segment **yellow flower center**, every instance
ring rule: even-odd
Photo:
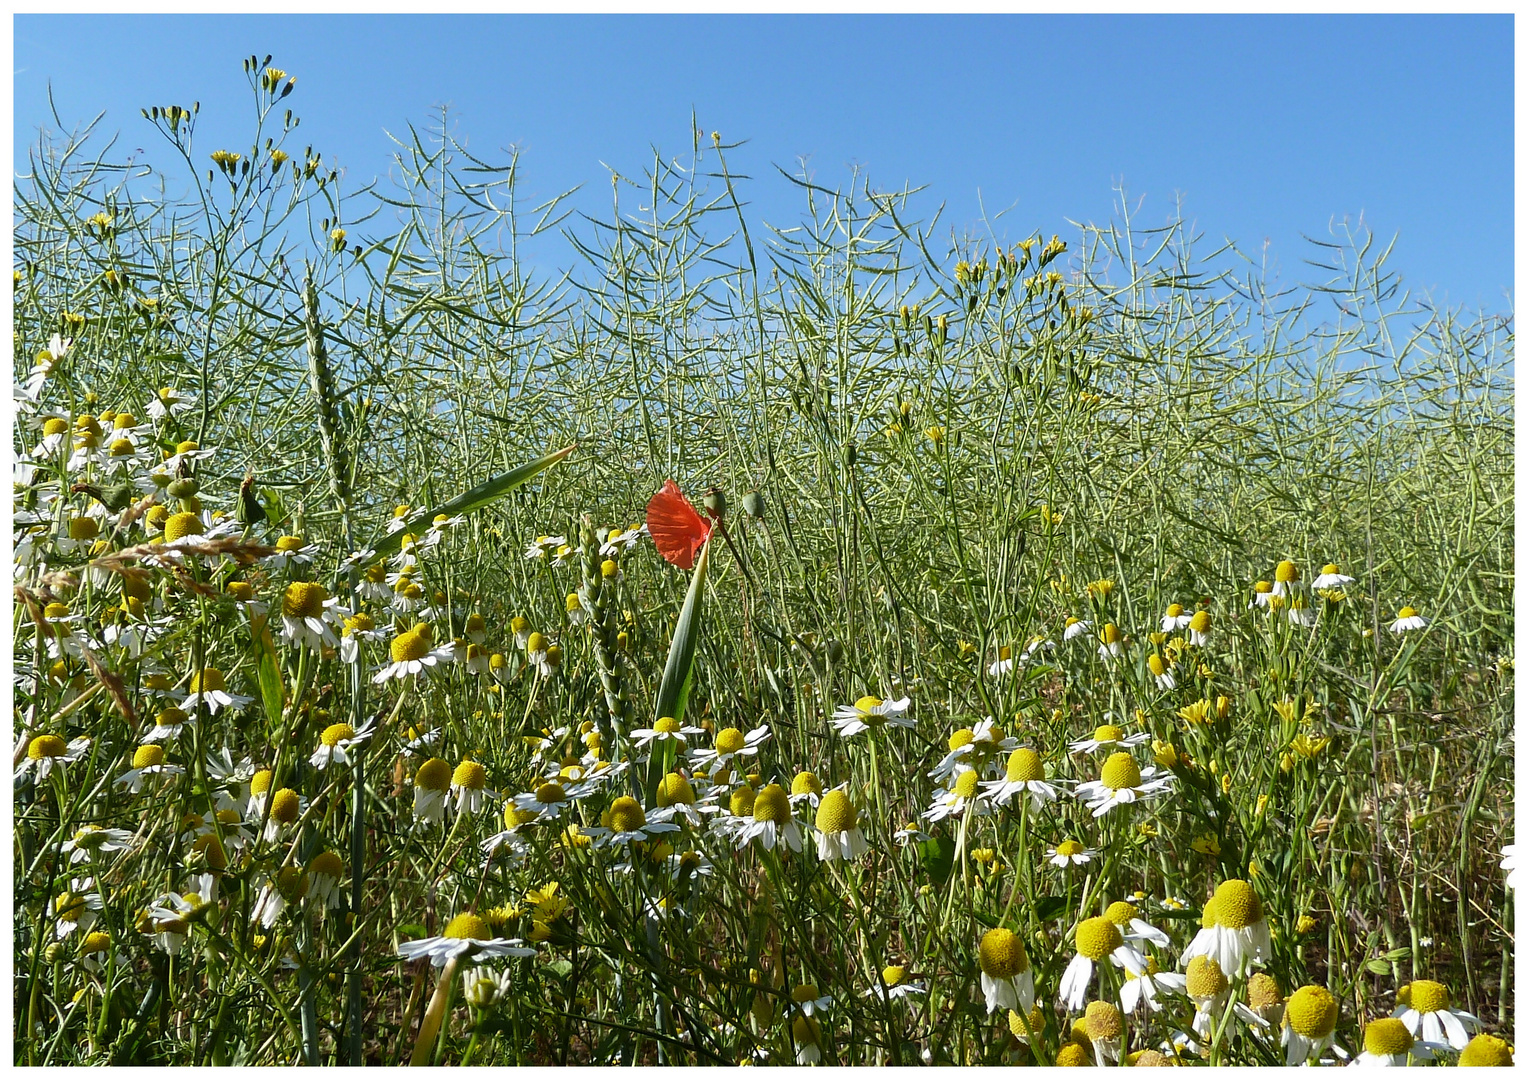
[[[63,757],[67,751],[67,743],[57,735],[47,734],[33,738],[28,747],[28,756],[30,760],[38,761],[49,758]]]
[[[202,855],[208,868],[215,871],[220,871],[227,868],[227,854],[216,834],[209,833],[197,838],[192,846],[192,850]]]
[[[321,743],[325,746],[334,748],[340,741],[353,739],[356,733],[351,725],[344,723],[336,723],[325,728],[321,735]]]
[[[131,763],[134,770],[163,765],[164,761],[164,752],[162,746],[154,744],[141,745],[135,752]]]
[[[694,804],[695,794],[692,786],[684,776],[676,772],[671,772],[660,780],[656,793],[656,799],[660,808],[678,804]]]
[[[281,536],[276,542],[275,547],[278,552],[287,553],[299,551],[304,547],[305,542],[303,538],[296,536]]]
[[[654,725],[654,731],[667,734],[678,734],[681,730],[681,722],[672,717],[665,716],[658,719]]]
[[[253,587],[248,581],[231,581],[226,588],[227,595],[236,601],[247,602],[253,599],[254,593]]]
[[[1338,565],[1334,563],[1328,563],[1323,566],[1321,572],[1324,575],[1332,575],[1339,574],[1340,572]]]
[[[609,811],[611,828],[618,833],[632,832],[643,828],[646,823],[645,813],[640,803],[630,796],[623,796],[613,801]]]
[[[1376,1055],[1395,1055],[1408,1053],[1414,1041],[1412,1036],[1400,1019],[1392,1017],[1373,1020],[1364,1031],[1364,1044],[1367,1052]]]
[[[1203,955],[1196,955],[1190,961],[1185,973],[1187,994],[1193,998],[1213,998],[1227,989],[1228,982],[1218,962],[1213,958]]]
[[[994,979],[1009,979],[1028,970],[1030,965],[1022,940],[1009,929],[998,927],[985,932],[979,943],[979,961],[982,972]]]
[[[226,681],[222,672],[215,668],[206,668],[191,677],[190,684],[190,693],[221,692],[226,691]]]
[[[1137,906],[1127,901],[1118,901],[1111,904],[1106,911],[1105,917],[1118,926],[1126,926],[1133,920],[1139,917],[1139,910]]]
[[[1006,776],[1009,781],[1018,782],[1043,781],[1045,774],[1044,766],[1037,752],[1028,748],[1021,748],[1014,751],[1008,759]]]
[[[1440,983],[1430,980],[1416,980],[1410,984],[1410,1004],[1413,1009],[1422,1014],[1445,1011],[1449,1009],[1450,997],[1448,989]]]
[[[43,430],[44,436],[50,436],[64,434],[68,429],[68,425],[66,421],[61,418],[53,417],[44,422]]]
[[[1054,1059],[1054,1064],[1059,1067],[1083,1067],[1089,1065],[1090,1059],[1088,1048],[1079,1042],[1069,1041],[1062,1045],[1058,1050]]]
[[[814,774],[808,771],[802,771],[797,774],[792,781],[791,790],[791,795],[816,794],[820,795],[822,791],[820,782]]]
[[[1121,741],[1124,736],[1124,731],[1120,726],[1106,724],[1096,728],[1093,736],[1095,741],[1101,743],[1113,743]]]
[[[1300,572],[1293,562],[1285,560],[1276,565],[1275,580],[1281,583],[1292,583],[1300,580]]]
[[[1189,624],[1189,628],[1194,631],[1201,634],[1205,633],[1210,629],[1211,623],[1211,619],[1208,611],[1200,610],[1195,613],[1192,617]]]
[[[1338,1015],[1338,1005],[1335,999],[1323,986],[1307,985],[1295,991],[1290,997],[1286,1006],[1285,1021],[1296,1033],[1312,1040],[1321,1039],[1331,1034],[1334,1029]]]
[[[94,931],[85,937],[81,950],[83,954],[88,955],[104,953],[109,950],[111,942],[110,936],[106,932]]]
[[[536,801],[544,805],[559,803],[567,801],[567,795],[562,785],[556,782],[547,782],[538,786],[535,792]]]
[[[746,741],[744,734],[738,728],[728,728],[723,730],[716,736],[715,747],[719,754],[733,754],[744,748]]]
[[[429,653],[431,643],[430,632],[428,625],[420,625],[395,637],[390,644],[390,653],[393,661],[397,663],[420,660]]]
[[[758,793],[753,804],[753,815],[756,822],[786,822],[791,816],[787,793],[779,784],[769,784]]]
[[[88,540],[95,539],[99,533],[99,522],[93,517],[75,517],[70,520],[68,527],[69,537],[74,540]]]
[[[313,582],[295,582],[288,585],[283,596],[283,614],[289,617],[303,619],[319,617],[329,596],[325,588],[320,584]]]
[[[1166,672],[1166,667],[1161,657],[1155,654],[1151,654],[1148,658],[1148,666],[1154,676],[1160,677]]]
[[[1254,584],[1253,589],[1254,593],[1261,594],[1269,594],[1272,590],[1272,583],[1265,580],[1259,580]]]
[[[421,764],[416,774],[415,783],[417,787],[432,791],[444,791],[449,787],[452,776],[452,769],[449,763],[439,758],[432,757]]]
[[[1409,606],[1403,606],[1398,612],[1398,618],[1406,619],[1415,617],[1418,613],[1416,608]]]
[[[123,430],[133,428],[136,424],[136,419],[134,415],[130,413],[122,412],[115,415],[113,419],[113,425],[115,430]]]
[[[905,967],[898,965],[889,965],[882,970],[882,979],[889,988],[901,985],[907,978],[907,972]]]
[[[124,437],[113,440],[109,449],[110,454],[115,457],[122,457],[131,456],[134,452],[136,448],[133,442],[129,439]]]
[[[950,735],[948,741],[948,750],[954,751],[971,744],[974,738],[974,732],[969,728],[963,728],[957,730]]]
[[[835,834],[849,831],[857,828],[857,811],[846,792],[835,788],[824,795],[817,810],[816,819],[816,829],[827,834]]]
[[[1184,610],[1181,604],[1173,603],[1168,606],[1165,613],[1167,617],[1174,618],[1181,616]]]
[[[532,632],[528,638],[526,647],[528,652],[533,654],[538,653],[545,652],[547,645],[547,639],[541,632]]]
[[[883,704],[882,699],[872,696],[867,695],[862,697],[855,702],[855,709],[863,716],[869,714],[873,715],[872,711]]]
[[[807,983],[796,986],[791,992],[792,1000],[798,1004],[816,1000],[820,995],[818,988],[815,984]]]
[[[1118,643],[1121,639],[1121,634],[1117,626],[1112,623],[1106,623],[1101,632],[1101,639],[1105,645],[1110,645]]]
[[[1101,780],[1104,785],[1112,790],[1118,790],[1138,787],[1141,782],[1140,768],[1130,754],[1123,752],[1116,752],[1108,758],[1101,771]]]
[[[966,769],[959,776],[951,789],[956,796],[966,799],[973,799],[978,787],[979,775],[975,770]]]
[[[803,1045],[820,1043],[820,1025],[814,1018],[799,1015],[792,1021],[792,1035],[795,1042]]]
[[[1485,1033],[1481,1033],[1472,1038],[1460,1055],[1458,1065],[1471,1067],[1480,1066],[1505,1067],[1514,1064],[1509,1045],[1503,1040]]]
[[[452,775],[452,786],[468,790],[482,790],[486,784],[486,771],[483,765],[475,761],[467,760],[457,765]]]
[[[733,790],[729,799],[729,809],[731,814],[735,816],[748,816],[752,814],[756,798],[754,790],[750,786],[742,785]]]
[[[1264,915],[1259,899],[1249,883],[1239,879],[1230,879],[1220,884],[1215,893],[1216,915],[1219,924],[1231,929],[1241,929],[1263,921]]]
[[[1261,1010],[1278,1006],[1283,1000],[1277,981],[1270,975],[1260,972],[1252,975],[1248,980],[1247,989],[1248,1004],[1254,1010]]]
[[[1100,961],[1108,956],[1123,944],[1123,938],[1118,927],[1106,917],[1095,917],[1082,921],[1078,926],[1076,932],[1076,943],[1079,954],[1095,961]]]
[[[336,853],[329,851],[323,851],[311,860],[308,867],[308,871],[311,875],[328,877],[338,879],[344,877],[344,864]]]
[[[250,783],[250,790],[252,795],[259,795],[267,793],[272,785],[272,770],[262,769],[254,773]]]
[[[83,897],[69,892],[64,892],[56,898],[54,908],[54,913],[60,920],[77,922],[85,910],[85,901]]]
[[[1095,1001],[1088,1004],[1085,1011],[1084,1022],[1087,1033],[1091,1039],[1097,1040],[1101,1039],[1110,1040],[1118,1039],[1122,1032],[1122,1020],[1119,1010],[1108,1001]]]
[[[181,512],[169,516],[164,523],[164,538],[166,543],[172,543],[189,536],[200,534],[203,527],[201,520],[196,514],[188,512]]]
[[[486,921],[475,914],[469,912],[457,915],[448,923],[441,936],[449,939],[464,940],[469,939],[483,941],[491,940],[493,935]]]
[[[272,799],[270,810],[270,819],[281,824],[290,824],[296,821],[299,815],[300,806],[298,794],[289,787],[276,792]]]

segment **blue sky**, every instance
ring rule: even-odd
[[[1105,222],[1114,214],[1115,182],[1143,200],[1138,221],[1160,225],[1180,197],[1211,247],[1227,236],[1252,253],[1265,244],[1284,281],[1314,279],[1302,234],[1326,237],[1331,222],[1362,217],[1383,238],[1400,233],[1392,263],[1412,288],[1431,290],[1437,302],[1505,311],[1513,281],[1513,31],[1511,17],[865,17],[139,16],[16,16],[14,140],[19,171],[39,124],[51,126],[48,86],[66,128],[106,111],[103,127],[144,160],[168,166],[171,159],[138,110],[152,104],[202,102],[199,150],[246,149],[252,106],[239,61],[253,53],[299,77],[288,102],[304,119],[296,145],[313,144],[355,184],[386,173],[392,146],[384,133],[427,121],[432,106],[450,102],[471,148],[494,161],[509,143],[520,145],[527,194],[544,196],[583,183],[578,203],[596,214],[609,208],[608,165],[638,175],[655,145],[672,155],[687,150],[692,106],[703,129],[748,143],[728,155],[731,168],[756,178],[744,188],[752,220],[789,225],[803,202],[772,166],[795,170],[802,155],[819,183],[839,186],[859,164],[879,188],[927,184],[926,213],[941,201],[955,230],[980,228],[981,213],[1011,208],[998,229],[1009,242],[1035,230],[1072,236],[1066,219]],[[565,253],[548,247],[536,257],[565,263]]]

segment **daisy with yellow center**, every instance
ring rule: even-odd
[[[800,853],[803,846],[803,835],[800,825],[794,818],[786,791],[778,784],[770,784],[759,790],[753,800],[751,819],[743,821],[737,831],[735,846],[740,850],[756,838],[765,850],[772,850],[779,842]]]
[[[1329,563],[1322,567],[1321,571],[1311,583],[1312,588],[1319,590],[1340,588],[1354,582],[1354,578],[1341,572],[1337,564]]]
[[[252,696],[233,694],[228,691],[224,673],[219,668],[209,667],[192,674],[189,683],[189,694],[180,702],[180,709],[189,716],[194,716],[201,707],[213,715],[224,708],[239,710],[251,704],[254,700]]]
[[[61,847],[61,852],[69,856],[69,863],[73,865],[106,853],[127,850],[132,846],[133,834],[126,830],[87,824],[80,827]]]
[[[1273,583],[1265,580],[1259,580],[1252,586],[1252,598],[1248,605],[1249,609],[1256,607],[1270,607],[1273,594]]]
[[[266,842],[273,843],[282,839],[289,834],[308,807],[308,801],[291,788],[282,788],[271,795],[263,836]]]
[[[282,639],[297,648],[320,653],[325,647],[332,648],[339,644],[334,630],[348,613],[340,605],[339,599],[331,596],[321,583],[304,581],[291,583],[286,586],[282,598]]]
[[[1124,970],[1120,988],[1120,1006],[1127,1013],[1133,1013],[1139,1005],[1144,1004],[1148,1013],[1159,1011],[1164,1007],[1158,1000],[1159,992],[1164,989],[1180,994],[1185,992],[1185,976],[1175,972],[1162,972],[1154,958],[1147,955],[1146,968],[1140,969],[1127,965]]]
[[[1171,773],[1161,774],[1155,766],[1141,767],[1128,752],[1115,752],[1103,763],[1098,780],[1078,784],[1074,792],[1077,798],[1085,802],[1095,817],[1100,817],[1115,807],[1130,804],[1157,796],[1171,788],[1174,778]]]
[[[821,993],[814,983],[804,983],[791,988],[791,1003],[802,1015],[811,1016],[822,1013],[829,1009],[833,1002],[833,996]]]
[[[1128,750],[1149,741],[1151,735],[1146,732],[1127,734],[1124,728],[1111,722],[1107,722],[1096,728],[1091,737],[1071,742],[1068,746],[1072,753],[1088,753],[1100,750]]]
[[[954,774],[945,790],[936,792],[930,805],[922,816],[929,821],[937,821],[964,814],[968,807],[981,816],[989,815],[991,811],[982,801],[983,794],[980,784],[980,774],[974,768],[964,767]]]
[[[1068,839],[1047,850],[1047,862],[1061,869],[1084,865],[1098,855],[1097,849],[1088,849],[1081,843],[1073,839]]]
[[[1161,622],[1161,628],[1163,633],[1171,633],[1184,628],[1188,626],[1192,616],[1185,611],[1182,605],[1175,603],[1168,605]]]
[[[537,537],[527,545],[524,557],[528,559],[541,559],[557,551],[566,545],[566,537],[561,535],[549,536],[543,535]]]
[[[637,728],[629,733],[634,743],[634,747],[640,749],[655,743],[661,744],[671,742],[680,750],[687,748],[689,737],[705,734],[702,728],[684,725],[673,717],[664,716],[658,719],[651,728]]]
[[[50,902],[50,912],[55,919],[55,931],[58,939],[63,940],[77,929],[88,932],[97,920],[98,914],[103,908],[102,897],[98,891],[91,891],[95,882],[90,878],[71,880],[69,890],[62,892]]]
[[[454,515],[436,514],[432,520],[431,524],[422,541],[423,545],[429,547],[435,547],[443,541],[447,533],[465,523],[466,519],[465,515]]]
[[[1064,642],[1073,640],[1091,631],[1091,624],[1088,620],[1075,617],[1068,617],[1064,620],[1062,637]]]
[[[1425,628],[1428,624],[1427,620],[1412,606],[1402,606],[1397,613],[1397,618],[1388,626],[1391,631],[1398,634]]]
[[[274,569],[286,569],[294,565],[304,565],[312,562],[314,555],[322,546],[311,542],[300,536],[284,535],[275,540],[273,553],[262,560],[264,564]]]
[[[824,794],[817,808],[815,820],[815,834],[818,858],[822,861],[853,860],[862,857],[870,848],[859,826],[858,812],[845,789],[835,788]]]
[[[1186,965],[1195,956],[1203,955],[1214,959],[1229,978],[1240,978],[1253,963],[1265,963],[1272,955],[1270,933],[1259,898],[1249,882],[1239,879],[1228,879],[1220,884],[1206,907],[1201,930],[1181,955],[1181,962]]]
[[[761,725],[745,733],[741,729],[733,727],[724,728],[717,733],[712,748],[696,748],[689,751],[690,763],[698,769],[704,769],[715,775],[717,769],[728,765],[736,759],[757,756],[760,747],[772,736],[768,725]]]
[[[601,840],[602,846],[623,845],[646,841],[659,834],[679,831],[679,826],[670,821],[650,820],[641,804],[632,796],[622,796],[615,799],[602,816],[600,830],[585,830]]]
[[[428,958],[433,967],[444,967],[452,958],[465,957],[476,963],[504,957],[527,957],[535,955],[535,950],[524,945],[522,940],[496,937],[484,917],[470,911],[454,916],[438,936],[402,942],[397,954],[407,962]]]
[[[1117,968],[1141,971],[1147,968],[1147,961],[1133,945],[1125,940],[1117,925],[1107,917],[1101,916],[1082,920],[1076,927],[1075,934],[1076,954],[1063,973],[1059,988],[1059,997],[1074,1012],[1082,1010],[1086,999],[1087,988],[1092,979],[1095,965],[1107,959]]]
[[[1101,1065],[1118,1062],[1124,1035],[1123,1017],[1118,1009],[1109,1001],[1094,1001],[1087,1004],[1083,1019],[1083,1024],[1093,1050],[1097,1064]]]
[[[342,859],[335,852],[325,850],[320,852],[310,860],[307,867],[308,899],[321,911],[338,907],[344,898],[341,885],[346,875],[346,869]]]
[[[1397,1006],[1392,1015],[1402,1022],[1410,1033],[1426,1043],[1435,1045],[1446,1044],[1456,1050],[1463,1050],[1469,1041],[1471,1032],[1480,1029],[1480,1020],[1472,1014],[1452,1007],[1448,988],[1441,983],[1430,980],[1416,980],[1397,991]]]
[[[512,801],[515,809],[532,813],[536,821],[555,821],[570,804],[570,796],[562,784],[556,781],[546,781],[537,786],[535,790],[516,795]]]
[[[879,979],[865,992],[864,996],[893,1001],[908,997],[926,993],[925,984],[914,980],[905,965],[887,965],[879,973]]]
[[[424,761],[415,772],[414,783],[414,818],[427,823],[443,823],[447,796],[452,782],[453,770],[450,763],[437,757],[431,757]]]
[[[1275,570],[1272,595],[1278,597],[1287,597],[1304,592],[1305,587],[1300,570],[1293,561],[1285,560],[1279,563]]]
[[[914,727],[916,722],[906,714],[910,706],[910,698],[886,699],[865,695],[851,705],[841,705],[834,712],[832,722],[839,735],[847,739],[865,731],[886,726],[899,727]]]
[[[1123,635],[1116,625],[1111,622],[1105,624],[1100,632],[1098,654],[1100,658],[1107,661],[1122,655],[1124,646]]]
[[[807,802],[814,809],[819,805],[823,792],[821,782],[815,774],[809,771],[801,771],[793,778],[790,790],[789,801],[793,807]]]
[[[1000,1009],[1020,1010],[1026,1013],[1034,1006],[1034,983],[1030,961],[1021,939],[1009,929],[998,927],[985,932],[978,945],[978,957],[981,984],[989,1014]]]
[[[347,766],[352,761],[348,752],[364,743],[374,732],[374,721],[369,721],[358,730],[343,722],[328,725],[321,733],[318,747],[309,759],[312,766],[320,770],[326,769],[332,762]]]
[[[1506,1041],[1488,1034],[1479,1034],[1472,1039],[1460,1054],[1457,1065],[1468,1067],[1511,1067],[1514,1063],[1511,1048]]]
[[[1169,664],[1157,653],[1148,654],[1147,661],[1148,668],[1158,690],[1171,690],[1176,688],[1176,681]]]
[[[157,421],[161,421],[172,415],[187,412],[196,406],[196,397],[172,387],[162,387],[148,400],[146,410],[151,418]]]
[[[1283,1023],[1282,1044],[1286,1051],[1286,1065],[1292,1066],[1314,1062],[1330,1047],[1341,1056],[1346,1057],[1346,1051],[1334,1046],[1334,1033],[1340,1010],[1338,1002],[1328,990],[1321,986],[1307,985],[1295,991],[1287,1001]]]
[[[477,761],[466,759],[459,763],[452,772],[449,791],[455,802],[447,805],[457,814],[477,815],[491,798],[497,798],[498,794],[486,788],[487,773],[485,767]]]
[[[163,746],[151,743],[138,746],[133,756],[131,769],[115,779],[114,786],[126,786],[127,792],[135,794],[140,792],[147,780],[182,774],[185,770],[179,766],[166,764]]]
[[[306,873],[299,866],[286,866],[277,871],[275,877],[265,879],[250,913],[250,921],[268,929],[273,927],[287,907],[300,902],[306,895],[310,887],[310,882]]]
[[[50,417],[43,422],[41,439],[33,448],[30,456],[38,459],[52,457],[62,449],[67,438],[69,429],[68,421],[61,417]]]
[[[1037,751],[1031,748],[1021,747],[1013,750],[1007,760],[1005,774],[1001,779],[982,782],[987,798],[998,805],[1005,806],[1016,796],[1029,795],[1031,810],[1038,811],[1046,804],[1055,801],[1058,796],[1056,788],[1046,781],[1046,772],[1044,764]]]
[[[391,662],[379,668],[372,678],[373,684],[380,685],[391,679],[399,680],[421,675],[427,678],[438,665],[454,658],[455,650],[448,645],[436,649],[432,642],[433,631],[430,625],[422,623],[394,637],[389,646]]]
[[[77,760],[88,752],[90,745],[89,737],[80,736],[66,743],[62,737],[52,734],[44,734],[32,738],[27,745],[26,755],[14,774],[14,781],[17,785],[29,774],[39,783],[45,780],[55,771],[64,773],[64,766]]]

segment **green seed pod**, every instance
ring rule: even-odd
[[[137,495],[137,488],[129,482],[123,482],[106,489],[102,501],[110,510],[119,511],[126,509],[135,499]]]
[[[745,493],[742,502],[743,510],[751,517],[757,520],[762,520],[764,516],[764,501],[761,494],[756,490]]]
[[[727,507],[727,501],[725,495],[719,488],[711,487],[705,493],[703,503],[706,510],[713,518],[720,519],[724,517]]]
[[[254,478],[251,476],[244,479],[241,484],[235,513],[236,519],[241,525],[257,525],[266,520],[266,513],[254,491]]]
[[[170,495],[176,498],[185,499],[197,495],[199,488],[199,482],[193,477],[181,477],[171,481],[167,488]]]

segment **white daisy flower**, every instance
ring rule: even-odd
[[[1121,656],[1123,652],[1123,635],[1114,623],[1106,623],[1100,632],[1098,654],[1101,659],[1108,660]]]
[[[1072,640],[1088,632],[1091,628],[1091,623],[1087,620],[1068,616],[1064,624],[1062,637],[1064,642]]]
[[[1397,991],[1397,1006],[1392,1015],[1401,1021],[1412,1035],[1430,1044],[1446,1044],[1456,1051],[1461,1050],[1470,1042],[1470,1032],[1478,1030],[1481,1026],[1480,1020],[1472,1014],[1451,1007],[1449,990],[1443,984],[1430,980],[1416,980]]]
[[[1427,620],[1419,614],[1417,610],[1410,606],[1402,606],[1397,613],[1397,619],[1389,625],[1389,629],[1396,634],[1425,628],[1428,624]]]
[[[165,764],[163,746],[151,743],[142,745],[136,749],[132,761],[132,769],[116,778],[113,785],[126,787],[128,792],[135,794],[141,791],[147,779],[184,774],[185,769],[178,766]]]
[[[400,943],[398,956],[410,961],[426,958],[436,967],[444,967],[452,958],[465,957],[476,963],[504,957],[527,957],[535,955],[535,949],[525,946],[522,940],[494,937],[487,922],[476,914],[465,912],[454,917],[439,936]]]
[[[1311,583],[1313,588],[1318,590],[1338,588],[1353,583],[1356,579],[1340,572],[1339,567],[1332,562],[1324,566],[1319,574]]]
[[[1118,927],[1109,918],[1100,916],[1083,920],[1077,925],[1075,933],[1077,954],[1064,971],[1059,988],[1059,997],[1074,1011],[1080,1011],[1084,1006],[1088,986],[1091,981],[1095,964],[1107,959],[1118,968],[1140,971],[1147,969],[1147,961],[1131,943],[1125,941]]]
[[[513,800],[514,806],[520,810],[535,813],[538,820],[549,821],[557,819],[570,804],[569,796],[563,786],[555,781],[548,781],[539,785],[535,791],[516,795]]]
[[[726,766],[735,758],[757,756],[760,747],[772,736],[768,725],[761,725],[745,733],[739,729],[730,727],[718,732],[712,748],[694,748],[689,753],[691,763],[697,767],[705,766],[710,771]]]
[[[988,798],[998,805],[1005,806],[1017,795],[1028,793],[1032,809],[1037,811],[1047,803],[1055,801],[1058,796],[1056,788],[1045,781],[1045,767],[1037,752],[1029,748],[1017,748],[1009,756],[1004,777],[998,780],[986,781],[982,784]]]
[[[1147,941],[1164,948],[1170,945],[1170,939],[1166,933],[1153,926],[1140,917],[1140,911],[1137,905],[1129,901],[1116,901],[1107,908],[1105,915],[1119,927],[1125,940],[1134,942]]]
[[[900,999],[926,993],[926,987],[924,983],[912,980],[906,968],[900,965],[890,965],[881,970],[879,980],[865,991],[863,996],[894,1001]]]
[[[319,744],[309,760],[313,767],[320,770],[326,769],[331,763],[347,765],[351,762],[349,751],[361,745],[373,734],[375,721],[369,721],[359,731],[347,723],[336,723],[328,725],[321,734]]]
[[[1339,1014],[1338,1002],[1325,988],[1308,984],[1293,993],[1286,1004],[1281,1041],[1286,1050],[1286,1065],[1292,1066],[1310,1063],[1317,1060],[1329,1048],[1345,1058],[1347,1052],[1334,1044],[1334,1033]]]
[[[34,776],[34,783],[43,783],[55,770],[64,774],[66,765],[80,759],[89,751],[91,741],[88,737],[80,736],[66,743],[60,735],[44,734],[33,738],[27,743],[24,759],[14,773],[14,783],[18,785],[28,775]]]
[[[598,828],[590,828],[583,831],[599,840],[602,846],[623,845],[646,840],[657,834],[679,831],[679,826],[668,821],[649,820],[640,803],[630,796],[622,796],[615,799],[602,817],[602,825]]]
[[[300,901],[310,888],[310,882],[300,867],[288,866],[279,870],[274,879],[267,877],[262,881],[261,887],[250,913],[250,921],[268,929],[272,928],[289,905]]]
[[[1174,779],[1171,773],[1158,776],[1159,770],[1152,765],[1142,769],[1127,752],[1117,752],[1105,761],[1098,780],[1078,784],[1074,792],[1076,797],[1086,802],[1094,817],[1101,817],[1115,806],[1133,803],[1159,794],[1170,788]]]
[[[1074,753],[1088,753],[1102,749],[1130,749],[1149,741],[1151,737],[1149,733],[1143,732],[1127,735],[1122,727],[1109,723],[1097,727],[1091,737],[1069,743],[1069,749]]]
[[[791,1001],[802,1015],[809,1017],[826,1012],[833,1004],[833,996],[821,993],[816,985],[811,983],[802,983],[791,990]]]
[[[1196,955],[1207,955],[1216,961],[1228,978],[1240,978],[1253,963],[1265,963],[1272,955],[1270,933],[1259,898],[1248,882],[1238,879],[1228,879],[1222,882],[1206,906],[1201,930],[1181,955],[1180,962],[1185,965]]]
[[[103,902],[99,891],[89,891],[94,883],[92,878],[71,880],[69,890],[63,892],[49,902],[50,915],[55,919],[56,938],[63,940],[77,929],[87,933],[98,919],[98,913],[103,910]]]
[[[528,559],[538,559],[543,558],[562,547],[566,545],[566,537],[561,535],[553,536],[543,536],[538,537],[527,545],[524,557]]]
[[[441,823],[444,819],[447,796],[451,785],[453,770],[449,763],[439,758],[431,757],[421,764],[415,774],[414,787],[414,816],[416,820],[432,823]]]
[[[1364,1050],[1357,1055],[1354,1064],[1360,1066],[1387,1067],[1406,1067],[1413,1061],[1430,1061],[1440,1050],[1446,1052],[1450,1047],[1433,1045],[1416,1039],[1401,1020],[1395,1017],[1374,1019],[1365,1027],[1363,1035]]]
[[[1153,653],[1147,657],[1148,667],[1158,689],[1163,690],[1173,690],[1176,686],[1175,679],[1170,668],[1160,655]]]
[[[453,772],[449,791],[455,802],[447,806],[458,814],[477,815],[491,798],[498,798],[497,794],[486,788],[486,770],[482,764],[469,759],[459,763]]]
[[[1184,975],[1172,972],[1160,972],[1154,958],[1148,957],[1146,968],[1137,969],[1127,965],[1121,982],[1120,995],[1120,1008],[1127,1013],[1133,1013],[1139,1005],[1144,1004],[1148,1012],[1159,1012],[1163,1006],[1158,1002],[1158,996],[1162,990],[1180,994],[1185,993],[1186,979]]]
[[[859,699],[852,705],[842,705],[837,708],[832,718],[832,723],[842,737],[848,738],[870,729],[883,726],[914,727],[916,722],[906,714],[910,704],[910,698],[891,699],[887,700],[867,695]]]
[[[61,853],[68,854],[71,866],[105,853],[129,850],[132,846],[133,834],[123,829],[107,828],[91,824],[87,824],[80,827],[71,838],[61,845]]]
[[[675,743],[678,749],[683,750],[691,736],[705,734],[702,728],[683,725],[672,717],[665,716],[658,719],[652,728],[638,728],[629,732],[629,737],[633,740],[635,748],[644,748],[655,742],[661,743],[667,741]]]
[[[1063,869],[1073,866],[1085,865],[1098,855],[1098,850],[1087,848],[1077,840],[1067,839],[1052,848],[1047,848],[1047,861],[1053,866]]]
[[[228,692],[224,674],[220,669],[208,667],[192,675],[189,684],[190,693],[181,701],[180,708],[189,716],[195,714],[199,708],[204,707],[208,713],[215,714],[225,707],[236,711],[244,708],[253,702],[253,697]]]
[[[325,647],[334,648],[338,643],[335,630],[349,613],[338,598],[330,596],[327,590],[318,582],[302,581],[289,583],[283,592],[282,605],[283,626],[280,635],[283,640],[298,648],[319,652]]]
[[[391,679],[402,679],[418,675],[428,676],[437,665],[454,659],[455,651],[449,643],[441,648],[431,648],[432,629],[429,624],[422,623],[412,629],[394,637],[390,645],[391,663],[381,666],[373,676],[373,684],[380,685]]]
[[[195,720],[184,710],[175,706],[169,706],[157,714],[154,724],[141,740],[144,744],[160,742],[164,740],[175,740],[195,727]]]
[[[1187,627],[1192,616],[1185,611],[1182,605],[1175,603],[1168,605],[1161,622],[1161,629],[1163,633],[1172,633]]]
[[[773,849],[778,842],[800,853],[804,844],[802,830],[792,814],[787,792],[778,784],[768,784],[753,799],[752,818],[741,823],[736,833],[735,846],[740,850],[757,838],[765,850]]]
[[[1272,588],[1272,596],[1287,597],[1302,593],[1306,590],[1299,569],[1292,561],[1284,560],[1277,565]]]
[[[923,817],[931,822],[959,816],[970,806],[983,816],[991,812],[981,805],[980,776],[976,770],[967,768],[957,774],[947,789],[936,793],[928,809],[924,812]]]
[[[307,895],[310,902],[321,910],[338,908],[345,898],[341,885],[346,876],[344,862],[335,852],[325,850],[313,857],[308,864],[308,886]]]
[[[840,787],[825,793],[817,809],[814,830],[819,861],[851,860],[858,859],[869,851],[869,846],[859,826],[858,811],[844,789]]]
[[[982,985],[988,1014],[1004,1008],[1027,1014],[1034,1006],[1033,971],[1022,940],[1009,929],[998,927],[985,932],[979,943],[978,956]]]

